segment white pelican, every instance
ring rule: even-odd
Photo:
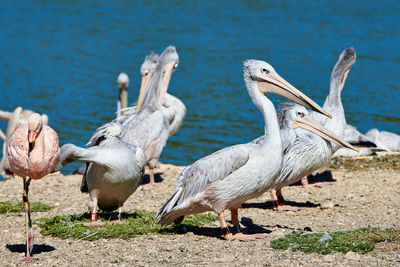
[[[285,205],[281,192],[281,188],[298,181],[304,176],[316,170],[330,161],[331,142],[336,144],[342,146],[355,150],[350,144],[313,120],[310,116],[306,108],[294,103],[290,102],[284,104],[282,109],[278,116],[278,120],[280,125],[280,133],[282,141],[283,151],[283,164],[278,178],[275,182],[274,187],[271,191],[271,197],[274,203],[274,208],[280,211],[287,210],[295,211],[299,209],[293,206]],[[264,141],[264,137],[261,137],[252,142],[259,143]]]
[[[142,148],[146,155],[146,165],[149,167],[150,181],[149,185],[155,185],[154,170],[158,164],[158,160],[167,141],[169,134],[169,119],[166,115],[165,110],[161,107],[168,88],[169,82],[173,72],[178,65],[179,61],[178,55],[174,46],[168,46],[160,56],[158,60],[157,65],[152,78],[148,86],[146,85],[142,88],[148,88],[147,92],[142,90],[137,107],[136,114],[132,112],[128,112],[123,116],[116,119],[127,129],[120,135],[135,145]],[[143,94],[143,101],[141,100]]]
[[[245,241],[264,237],[264,234],[246,235],[240,233],[238,215],[238,209],[243,202],[261,195],[273,186],[282,166],[282,146],[277,117],[273,103],[264,94],[269,93],[275,93],[312,108],[326,115],[329,115],[314,102],[279,76],[275,71],[272,66],[265,62],[256,60],[245,60],[244,65],[244,77],[249,95],[264,117],[265,129],[265,141],[258,145],[249,143],[227,147],[197,161],[183,170],[179,178],[179,182],[176,191],[157,213],[160,225],[167,225],[173,223],[180,223],[185,215],[213,211],[219,215],[219,221],[225,239],[230,240],[237,239]],[[234,235],[230,234],[224,216],[224,209],[231,209],[232,222],[238,232]]]
[[[365,135],[372,140],[376,144],[378,148],[384,149],[389,152],[400,152],[400,135],[391,132],[383,131],[379,131],[378,129],[374,128],[370,130],[365,134]]]
[[[186,113],[186,108],[182,101],[176,97],[166,92],[164,98],[161,109],[169,121],[169,138],[173,135],[178,131],[182,124]],[[141,66],[140,72],[142,77],[139,96],[138,100],[137,105],[126,109],[126,112],[131,113],[135,113],[139,110],[143,103],[143,101],[146,96],[148,92],[150,83],[153,77],[157,64],[159,56],[152,52],[151,54],[145,57],[145,60]]]

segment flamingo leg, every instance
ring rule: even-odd
[[[25,213],[26,229],[26,255],[23,259],[23,261],[29,261],[35,259],[31,256],[32,250],[33,252],[34,241],[34,237],[32,229],[32,225],[30,212],[29,199],[28,200],[29,187],[31,180],[31,178],[26,179],[24,176],[23,181],[24,187],[23,200]]]
[[[273,206],[274,210],[281,211],[298,211],[302,208],[298,207],[289,205],[285,205],[284,203],[284,199],[282,195],[281,188],[275,188],[277,189],[273,189],[270,191],[271,197],[273,201]]]

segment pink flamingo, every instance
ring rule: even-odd
[[[23,198],[26,222],[26,257],[22,260],[27,261],[32,260],[31,254],[33,249],[34,237],[32,229],[28,195],[31,179],[35,180],[40,179],[51,172],[58,162],[60,153],[58,135],[53,129],[43,123],[42,117],[37,113],[32,113],[28,119],[28,124],[23,124],[19,126],[10,134],[7,149],[10,165],[14,173],[23,178],[24,191]]]

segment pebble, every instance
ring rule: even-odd
[[[351,251],[350,251],[346,253],[345,257],[346,259],[359,261],[361,258],[362,257],[358,254]]]

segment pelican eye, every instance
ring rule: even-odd
[[[262,72],[266,74],[269,74],[271,72],[265,68],[262,68]]]
[[[147,76],[149,73],[149,71],[145,71],[144,76]]]
[[[305,115],[303,112],[297,111],[296,114],[298,116],[304,117]]]
[[[174,66],[175,70],[178,66],[178,63],[175,63]]]

